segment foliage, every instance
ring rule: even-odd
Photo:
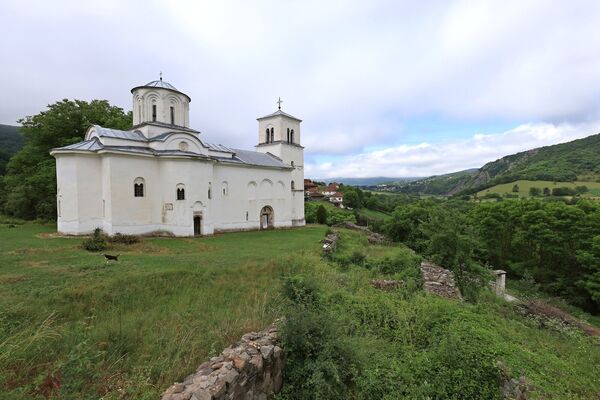
[[[519,192],[519,188],[518,184],[514,184],[512,188],[512,192],[514,193],[518,193]]]
[[[84,240],[81,245],[83,249],[92,252],[97,252],[105,250],[107,247],[107,239],[106,237],[100,228],[96,228],[93,233],[91,237]]]
[[[542,190],[538,187],[531,187],[529,190],[529,195],[533,197],[537,197],[541,195],[542,194]]]
[[[141,241],[141,237],[134,235],[130,235],[119,233],[115,234],[109,238],[110,243],[114,244],[118,244],[131,245],[138,243]]]
[[[17,126],[6,125],[0,124],[0,148],[4,152],[9,156],[17,152],[22,148],[24,143],[24,139],[20,131],[20,128]]]
[[[316,216],[317,223],[322,224],[326,224],[328,215],[326,208],[322,205],[319,205],[317,209]]]
[[[600,361],[600,352],[593,341],[576,334],[540,329],[538,324],[522,316],[510,304],[502,302],[490,293],[481,295],[478,304],[451,301],[425,295],[407,285],[390,293],[371,288],[369,282],[373,278],[391,278],[377,269],[364,267],[397,258],[398,253],[406,253],[402,245],[390,246],[369,245],[363,233],[344,229],[336,229],[341,236],[332,261],[353,260],[347,268],[336,268],[334,263],[316,262],[298,272],[301,282],[309,275],[316,286],[317,301],[300,302],[286,294],[285,319],[281,330],[286,359],[284,392],[277,397],[282,400],[307,399],[500,399],[502,378],[499,362],[507,365],[511,377],[525,376],[532,381],[540,398],[568,398],[595,399],[600,386],[592,367]],[[405,279],[401,272],[391,274],[392,279]],[[406,269],[419,271],[414,265]],[[563,372],[558,375],[554,373],[558,368]]]
[[[124,113],[122,109],[111,105],[106,100],[94,100],[90,102],[66,99],[47,106],[47,110],[33,116],[28,116],[19,121],[22,125],[21,129],[26,139],[25,146],[9,160],[3,182],[4,189],[0,199],[0,204],[6,214],[26,219],[41,219],[52,220],[56,218],[56,189],[55,160],[49,153],[51,149],[75,143],[82,140],[87,129],[93,124],[98,124],[109,128],[124,129],[130,128],[132,123],[132,113]]]

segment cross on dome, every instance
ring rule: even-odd
[[[278,109],[281,110],[281,103],[283,102],[280,97],[279,97],[277,102],[276,102],[278,105]]]

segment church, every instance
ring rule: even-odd
[[[133,88],[133,127],[126,131],[111,129],[95,125],[88,129],[82,142],[52,150],[51,154],[56,158],[58,231],[63,234],[82,235],[99,228],[108,234],[141,234],[160,233],[178,236],[210,235],[219,232],[304,226],[304,158],[300,130],[301,120],[282,111],[280,101],[277,112],[258,118],[258,143],[253,150],[244,150],[203,142],[200,132],[189,127],[189,107],[191,98],[164,80],[157,80]]]

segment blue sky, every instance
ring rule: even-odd
[[[104,99],[127,110],[131,107],[130,88],[157,78],[161,70],[166,80],[191,97],[190,126],[201,131],[203,140],[240,148],[251,148],[258,139],[256,117],[275,111],[277,97],[283,97],[283,110],[303,119],[302,142],[306,149],[306,175],[310,177],[425,176],[476,167],[505,155],[535,147],[568,141],[600,132],[600,2],[572,0],[438,1],[334,1],[314,0],[292,1],[126,1],[120,0],[52,1],[3,0],[0,16],[2,96],[0,100],[0,123],[12,123],[22,116],[37,113],[48,104],[63,98]]]

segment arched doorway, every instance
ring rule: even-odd
[[[273,210],[270,206],[266,206],[261,209],[260,216],[260,228],[263,229],[268,229],[273,228],[274,216]]]
[[[196,236],[200,236],[202,233],[202,216],[200,215],[195,215],[194,218],[194,235]]]

